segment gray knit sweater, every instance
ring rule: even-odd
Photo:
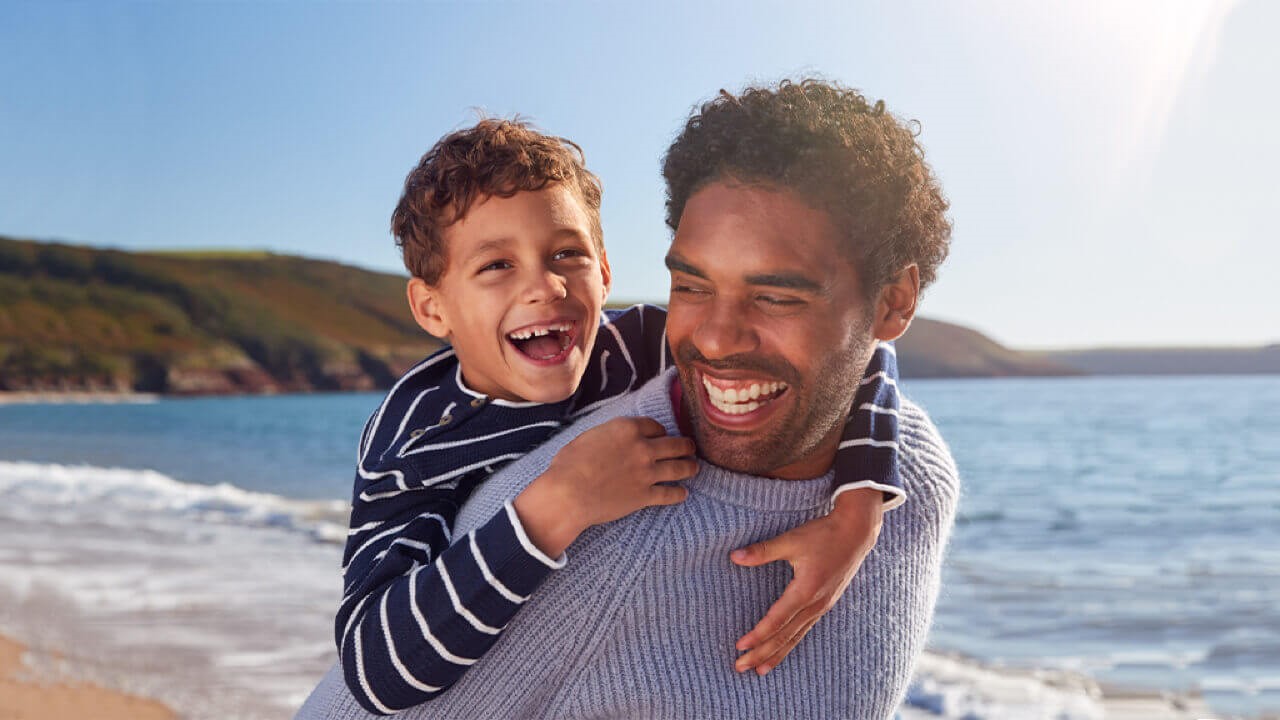
[[[959,486],[951,455],[924,411],[904,400],[900,420],[900,473],[908,502],[885,515],[881,537],[845,595],[780,666],[764,677],[734,672],[735,641],[758,621],[789,581],[790,569],[784,562],[758,568],[740,568],[728,560],[730,550],[780,534],[827,511],[831,475],[801,482],[746,476],[703,463],[699,474],[686,482],[690,497],[681,505],[647,509],[587,531],[568,549],[569,563],[548,578],[485,657],[445,694],[396,717],[429,718],[850,718],[874,720],[891,717],[904,695],[915,662],[923,648],[938,590],[943,551],[952,526]],[[456,538],[482,522],[548,467],[555,453],[580,432],[620,415],[650,416],[677,433],[669,393],[673,370],[582,420],[483,484],[459,514]],[[296,716],[305,720],[371,718],[349,694],[340,668],[334,666]],[[608,472],[608,458],[601,458],[601,472]]]

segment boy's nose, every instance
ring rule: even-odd
[[[567,284],[564,277],[549,270],[544,270],[532,273],[524,290],[523,301],[529,303],[552,302],[567,297]]]

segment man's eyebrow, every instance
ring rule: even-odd
[[[700,278],[705,279],[707,278],[706,274],[692,265],[676,256],[669,254],[665,258],[665,264],[668,269],[672,271],[680,272]]]
[[[821,294],[823,289],[820,283],[804,275],[797,273],[773,273],[769,274],[758,274],[745,277],[747,284],[768,286],[807,292]]]

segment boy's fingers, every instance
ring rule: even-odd
[[[786,542],[780,542],[781,537],[759,542],[733,551],[730,555],[731,560],[737,564],[749,567],[754,567],[778,560],[783,559],[786,546]]]
[[[651,440],[650,448],[655,460],[662,460],[674,458],[691,457],[696,453],[692,441],[688,438],[676,436],[665,436]]]
[[[696,461],[685,458],[670,460],[665,460],[658,463],[656,469],[657,478],[653,482],[672,482],[687,479],[697,474],[698,466]]]
[[[762,640],[759,644],[743,655],[735,663],[735,669],[741,672],[753,668],[757,668],[767,663],[776,664],[775,658],[779,658],[789,652],[789,647],[799,640],[795,637],[810,620],[813,614],[813,608],[807,608],[797,614],[775,633]]]
[[[738,640],[735,647],[739,650],[746,650],[775,635],[797,615],[807,604],[801,592],[796,588],[796,584],[792,581],[787,587],[783,594],[770,608],[765,615],[752,630]]]
[[[807,634],[821,617],[821,613],[817,613],[817,615],[806,621],[790,639],[780,647],[776,654],[756,666],[757,674],[763,676],[777,666],[799,643]]]
[[[673,505],[684,501],[687,497],[688,492],[686,488],[680,486],[662,485],[655,485],[651,487],[650,498],[652,505]]]
[[[667,433],[665,427],[652,418],[641,416],[629,418],[643,437],[654,438],[665,436]]]

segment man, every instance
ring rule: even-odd
[[[786,585],[788,570],[777,563],[747,569],[729,562],[729,551],[801,524],[826,511],[832,468],[845,422],[863,422],[884,408],[871,405],[846,413],[876,342],[900,337],[912,320],[919,295],[946,255],[950,229],[944,200],[911,130],[854,91],[809,80],[721,96],[701,107],[668,152],[663,172],[668,184],[668,222],[676,233],[666,260],[673,277],[666,335],[677,366],[629,396],[595,413],[487,481],[459,514],[455,543],[543,471],[559,448],[587,429],[621,415],[644,415],[695,439],[702,462],[683,505],[647,509],[584,533],[569,550],[570,561],[537,591],[487,656],[447,693],[406,713],[409,717],[889,717],[900,702],[927,633],[938,588],[941,557],[953,521],[958,483],[949,453],[923,411],[905,400],[897,417],[901,480],[908,502],[883,518],[880,540],[843,597],[817,623],[823,607],[786,620],[792,636],[805,636],[787,661],[761,676],[735,673],[732,645]],[[302,709],[301,717],[365,718],[337,673],[331,672]],[[771,560],[767,547],[747,564]],[[840,542],[840,537],[814,537],[813,543]]]

